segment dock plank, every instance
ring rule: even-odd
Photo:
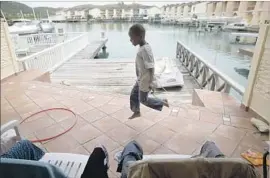
[[[133,85],[136,81],[135,70],[135,64],[133,59],[93,59],[94,55],[92,54],[101,48],[95,50],[94,46],[100,45],[97,42],[95,45],[91,44],[73,56],[70,60],[66,62],[60,67],[51,74],[51,81],[54,83],[60,83],[64,82],[81,88],[85,88],[96,91],[102,91],[106,92],[119,93],[129,95]],[[172,60],[173,64],[178,66],[179,70],[183,73],[184,77],[185,86],[182,88],[178,88],[166,89],[166,93],[164,90],[158,90],[154,93],[156,97],[167,98],[169,99],[172,105],[177,105],[185,103],[192,103],[192,97],[193,89],[199,87],[195,80],[189,75],[187,71],[178,61]]]

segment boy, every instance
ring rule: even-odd
[[[136,65],[136,70],[137,80],[131,92],[130,99],[130,106],[131,110],[135,113],[128,119],[132,119],[136,117],[140,117],[141,113],[140,112],[140,102],[145,105],[151,108],[161,111],[163,107],[163,105],[167,107],[169,107],[168,102],[167,100],[161,100],[156,98],[152,98],[148,97],[148,93],[152,88],[152,84],[154,80],[154,60],[151,48],[149,44],[145,41],[145,31],[144,27],[140,24],[136,24],[129,28],[129,35],[131,43],[135,46],[139,45],[140,47],[137,54],[135,63]]]

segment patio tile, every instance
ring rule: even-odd
[[[165,146],[175,152],[179,154],[185,154],[190,155],[194,152],[196,148],[200,146],[196,141],[186,136],[179,134],[178,134],[165,143],[164,146]]]
[[[128,141],[129,140],[135,137],[135,136],[139,133],[129,127],[123,124],[113,129],[106,133],[106,135],[107,135],[111,138],[118,143],[122,145]]]
[[[82,96],[81,95],[80,99],[87,103],[94,99],[97,95],[93,93],[88,93],[84,92]]]
[[[1,109],[1,124],[7,123],[8,121],[15,120],[21,120],[21,117],[14,109],[4,110]]]
[[[224,125],[220,125],[215,131],[214,133],[221,136],[232,140],[239,141],[243,138],[246,133],[244,130],[229,126]]]
[[[48,119],[40,119],[29,122],[25,122],[21,124],[20,124],[19,128],[23,136],[24,135],[28,134],[34,132],[35,132],[39,130],[43,129],[52,125],[56,122],[50,118],[46,118]]]
[[[33,99],[34,102],[41,107],[49,106],[52,105],[52,104],[57,102],[54,98],[50,97],[42,98],[44,97],[40,97]]]
[[[60,103],[67,107],[71,107],[82,104],[84,102],[79,99],[69,98],[65,98],[65,99],[60,101]]]
[[[150,154],[154,151],[160,146],[161,146],[161,144],[153,140],[147,136],[143,134],[138,135],[137,138],[136,136],[134,140],[138,142],[138,144],[142,147],[144,154]]]
[[[107,114],[112,114],[116,112],[117,111],[118,111],[124,107],[109,104],[105,104],[105,105],[100,106],[98,109]]]
[[[135,130],[139,132],[141,132],[147,129],[153,125],[154,125],[154,122],[151,121],[147,118],[143,117],[139,117],[139,118],[130,119],[126,122],[124,123]]]
[[[208,130],[200,129],[196,129],[192,130],[188,130],[180,133],[180,135],[181,135],[190,139],[200,144],[203,144],[207,139],[212,132]]]
[[[222,114],[219,114],[211,112],[204,111],[200,111],[200,120],[203,121],[212,123],[216,123],[218,124],[223,122],[222,118]]]
[[[108,115],[103,112],[97,109],[93,109],[93,110],[88,111],[84,113],[80,114],[80,116],[90,123],[91,123],[107,116]]]
[[[50,152],[70,153],[72,153],[73,150],[80,146],[78,142],[68,133],[66,134],[61,136],[49,142],[44,144],[44,147]]]
[[[54,124],[50,126],[36,131],[35,134],[38,139],[43,139],[51,137],[59,134],[63,132],[65,130],[61,127],[62,126],[58,124]]]
[[[247,132],[245,136],[243,138],[240,143],[240,145],[247,147],[252,148],[258,151],[264,151],[264,150],[266,146],[266,145],[259,136],[255,134],[251,131]]]
[[[175,152],[162,145],[161,145],[151,154],[177,154]]]
[[[79,146],[76,148],[71,150],[71,153],[78,154],[80,154],[90,156],[90,154],[83,146]]]
[[[81,103],[81,104],[70,107],[70,111],[71,110],[77,114],[81,114],[94,109],[94,107],[90,105],[85,103]]]
[[[67,118],[64,120],[58,122],[64,129],[68,129],[69,128],[75,123],[75,126],[73,127],[78,128],[79,128],[83,126],[87,123],[86,121],[79,117],[75,118],[77,117],[72,116],[72,117]]]
[[[162,144],[169,139],[175,134],[175,132],[167,128],[166,127],[159,124],[156,124],[150,128],[143,133],[148,136],[148,137],[161,144]]]
[[[146,118],[154,123],[156,123],[160,121],[166,117],[170,116],[168,115],[170,114],[167,114],[162,111],[150,110],[152,111],[147,112],[142,114],[142,117]]]
[[[209,105],[205,104],[205,107],[209,110],[214,113],[222,114],[225,113],[223,104],[215,105]]]
[[[199,120],[200,115],[200,111],[198,110],[192,109],[188,109],[187,112],[186,118],[188,119],[195,120]]]
[[[225,114],[227,114],[231,116],[243,117],[248,118],[250,118],[254,116],[249,112],[244,111],[244,109],[239,106],[241,105],[237,106],[232,105],[228,105],[224,107]]]
[[[84,144],[84,147],[91,153],[95,147],[101,144],[105,146],[108,152],[110,152],[114,150],[120,146],[117,142],[114,141],[105,134],[102,135]]]
[[[217,128],[219,124],[216,124],[202,121],[198,120],[200,121],[192,121],[191,123],[187,124],[183,131],[184,132],[192,132],[192,130],[195,134],[197,131],[205,132],[207,132],[211,133]]]
[[[69,118],[73,118],[71,117],[75,118],[75,117],[71,112],[64,110],[58,109],[54,109],[56,110],[51,110],[46,112],[51,118],[57,122],[59,122]]]
[[[229,157],[230,157],[236,148],[239,142],[239,141],[232,140],[228,138],[215,134],[213,134],[207,138],[209,139],[207,140],[210,140],[214,142],[221,151],[224,154]]]
[[[128,119],[133,113],[129,108],[126,108],[122,109],[110,115],[114,118],[115,118],[123,123],[127,121],[128,121]]]
[[[8,102],[2,103],[1,101],[1,110],[6,110],[13,109],[13,108]]]
[[[113,129],[118,127],[118,126],[122,125],[122,123],[116,119],[113,118],[109,116],[107,116],[92,123],[92,125],[99,129],[100,131],[105,132],[106,132]]]
[[[35,111],[40,110],[40,107],[36,105],[36,104],[32,102],[33,103],[27,103],[29,104],[19,106],[14,109],[21,115],[31,112]]]
[[[79,127],[74,127],[70,132],[73,137],[81,144],[83,144],[101,135],[103,133],[91,125],[89,124],[85,124],[84,126],[77,128]]]
[[[41,106],[40,105],[41,109],[46,110],[46,109],[59,108],[68,108],[59,102],[57,101],[53,102],[55,103],[49,103],[45,105]]]
[[[247,118],[241,117],[232,116],[230,117],[231,119],[231,125],[236,127],[249,129],[252,130],[258,130],[251,124],[250,119],[251,118]]]
[[[159,124],[164,126],[176,132],[183,132],[183,131],[188,125],[192,123],[190,120],[186,119],[182,119],[178,117],[174,117],[170,116],[171,117],[167,117],[163,119],[163,120],[159,122]]]
[[[107,104],[119,106],[122,107],[129,105],[129,98],[128,100],[117,97],[113,99]]]
[[[14,98],[8,100],[10,104],[14,107],[17,107],[28,104],[28,103],[32,103],[32,100],[28,97],[25,95],[19,95],[18,97]]]
[[[241,145],[238,145],[231,156],[231,157],[236,158],[242,158],[241,153],[242,153],[250,149],[249,147]],[[245,160],[244,157],[243,160]],[[258,151],[257,149],[256,151]]]
[[[99,107],[107,103],[114,98],[110,96],[103,96],[99,95],[87,103],[90,104],[91,106],[98,107]]]

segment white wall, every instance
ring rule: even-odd
[[[100,9],[96,8],[93,9],[90,9],[89,12],[89,14],[93,16],[93,18],[97,18],[101,17],[100,11],[101,13]]]
[[[202,16],[206,16],[207,12],[207,3],[209,2],[203,2],[201,3],[195,4],[195,8],[194,15],[195,13],[198,17]]]
[[[153,17],[155,17],[156,14],[161,14],[161,9],[157,7],[152,7],[147,10],[148,16]]]

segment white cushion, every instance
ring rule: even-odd
[[[11,129],[5,132],[1,135],[1,146],[0,155],[1,155],[7,152],[19,139],[19,138],[20,137],[16,136],[16,133],[14,129]]]
[[[251,122],[256,128],[258,128],[259,131],[265,133],[265,132],[269,132],[269,128],[268,124],[267,124],[264,122],[258,119],[254,118],[253,119],[252,117]]]

